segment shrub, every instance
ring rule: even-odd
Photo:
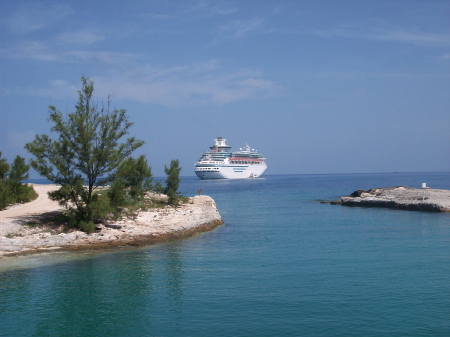
[[[5,159],[1,157],[1,151],[0,154],[0,210],[5,209],[8,205],[20,202],[28,202],[36,198],[37,194],[31,186],[21,183],[21,181],[26,180],[28,176],[29,165],[25,165],[25,159],[19,156],[16,157],[12,165],[9,165]]]
[[[95,225],[93,221],[89,221],[85,222],[86,221],[81,221],[78,223],[78,227],[85,232],[89,234],[94,232],[95,230]]]

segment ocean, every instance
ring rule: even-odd
[[[315,175],[268,175],[261,179],[202,181],[192,177],[183,178],[181,188],[184,194],[190,196],[197,194],[198,189],[213,197],[225,223],[211,232],[203,233],[190,238],[151,246],[110,251],[62,252],[0,260],[0,336],[450,336],[450,214],[419,212],[322,204],[318,200],[335,200],[358,189],[397,186],[421,187],[424,182],[431,188],[450,189],[450,172],[438,173],[343,174]]]

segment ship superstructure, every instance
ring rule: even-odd
[[[236,152],[230,152],[231,147],[226,144],[226,139],[219,137],[215,139],[215,144],[210,147],[210,151],[203,153],[201,157],[195,165],[195,174],[201,179],[234,179],[257,178],[261,176],[266,171],[267,167],[264,156],[254,149],[247,145]]]

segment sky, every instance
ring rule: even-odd
[[[102,104],[110,94],[114,108],[127,110],[128,117],[134,124],[129,134],[146,142],[134,155],[145,154],[155,176],[164,176],[163,168],[173,159],[179,159],[183,176],[194,176],[194,164],[219,135],[235,150],[247,143],[265,156],[268,167],[266,174],[309,174],[450,171],[450,2],[446,0],[341,0],[329,1],[285,0],[193,1],[189,0],[85,1],[40,1],[0,0],[0,152],[11,163],[16,155],[31,158],[23,146],[37,135],[51,133],[47,106],[52,105],[65,114],[75,111],[82,75],[94,81],[96,103]],[[40,178],[33,170],[29,177]]]

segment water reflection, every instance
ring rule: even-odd
[[[50,336],[82,335],[89,331],[93,336],[98,332],[102,335],[129,335],[136,331],[150,331],[152,326],[159,321],[158,307],[170,307],[174,314],[180,314],[183,301],[183,271],[182,254],[177,242],[150,249],[145,253],[140,250],[103,255],[53,266],[47,266],[30,269],[11,271],[0,274],[0,303],[1,331],[13,331],[28,335]],[[20,321],[27,321],[26,325],[16,326]],[[14,318],[7,312],[15,312]]]
[[[179,244],[175,243],[168,247],[168,252],[167,250],[168,257],[167,262],[168,266],[167,270],[168,274],[167,285],[167,289],[169,296],[178,302],[181,300],[183,293],[183,278],[183,267]]]

